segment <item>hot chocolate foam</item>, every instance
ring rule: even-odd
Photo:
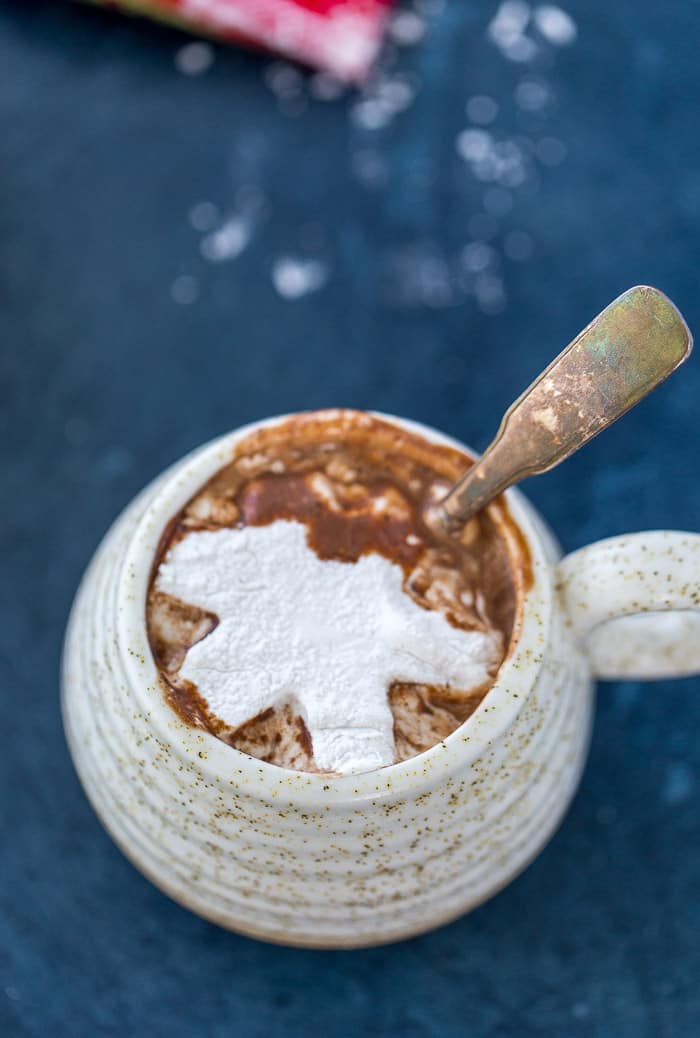
[[[470,460],[454,449],[434,445],[387,422],[356,412],[319,412],[259,430],[238,445],[233,460],[199,491],[165,533],[148,600],[149,633],[169,701],[189,723],[208,728],[241,750],[284,767],[345,773],[367,770],[410,757],[445,738],[474,711],[493,682],[513,629],[518,569],[503,537],[508,523],[506,506],[497,504],[447,540],[432,532],[423,521],[425,507],[465,470]]]

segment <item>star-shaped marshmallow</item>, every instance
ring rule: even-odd
[[[367,771],[395,762],[392,713],[388,701],[388,689],[394,680],[455,687],[466,691],[485,683],[498,664],[501,648],[501,634],[457,629],[440,613],[422,608],[403,589],[403,572],[398,565],[377,554],[367,554],[354,563],[320,559],[308,545],[305,525],[281,519],[267,526],[190,533],[170,550],[157,575],[158,589],[219,616],[218,627],[189,649],[179,674],[196,685],[216,716],[234,729],[269,707],[295,702],[310,734],[318,768],[343,774]]]

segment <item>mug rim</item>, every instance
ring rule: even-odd
[[[146,598],[154,558],[167,524],[201,486],[230,459],[232,447],[256,430],[281,424],[300,413],[329,414],[344,412],[362,413],[359,409],[339,408],[285,414],[252,422],[207,442],[175,463],[158,482],[157,489],[131,534],[118,577],[116,593],[116,642],[132,694],[154,730],[154,734],[186,763],[196,768],[206,782],[262,798],[318,806],[386,798],[405,793],[419,795],[450,775],[469,766],[510,727],[527,702],[541,664],[553,607],[552,571],[535,510],[521,493],[511,488],[504,493],[508,508],[528,547],[532,569],[532,585],[522,592],[510,647],[494,683],[474,713],[443,741],[407,760],[367,772],[342,776],[294,771],[265,762],[227,744],[211,732],[187,725],[167,702],[163,694],[146,627]],[[466,444],[425,424],[374,410],[364,412],[421,436],[434,444],[450,446],[478,457]]]

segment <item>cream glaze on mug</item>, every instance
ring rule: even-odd
[[[369,773],[341,777],[286,771],[237,751],[207,732],[186,725],[164,701],[146,634],[144,606],[151,567],[165,524],[230,457],[235,443],[256,428],[285,420],[277,419],[243,428],[193,452],[145,489],[108,532],[83,578],[70,620],[63,663],[63,711],[69,746],[82,783],[104,825],[131,862],[171,897],[212,922],[267,941],[320,948],[365,946],[403,939],[445,923],[485,901],[516,876],[551,837],[576,790],[587,751],[593,702],[590,667],[579,646],[586,624],[573,625],[555,588],[558,549],[541,519],[520,493],[507,492],[509,508],[529,546],[533,575],[511,652],[486,698],[467,722],[439,744],[417,757]],[[430,441],[467,449],[441,434],[411,422],[386,418]],[[700,569],[700,538],[689,537],[691,562]],[[563,578],[573,587],[581,565]]]

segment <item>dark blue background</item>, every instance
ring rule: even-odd
[[[282,411],[337,404],[376,408],[432,423],[483,449],[504,407],[595,312],[634,282],[655,283],[674,298],[699,330],[700,144],[697,119],[700,6],[682,1],[566,0],[580,31],[571,47],[543,46],[531,67],[506,60],[484,35],[497,4],[452,2],[430,19],[430,32],[392,68],[421,79],[416,101],[381,131],[359,128],[350,113],[357,100],[280,104],[263,79],[270,60],[217,46],[215,66],[196,79],[177,72],[173,58],[186,39],[176,32],[78,6],[12,0],[0,12],[0,269],[3,607],[0,650],[3,698],[0,1031],[9,1036],[232,1035],[319,1038],[351,1035],[691,1037],[700,1033],[699,681],[602,685],[590,762],[573,808],[554,841],[522,877],[489,904],[439,932],[396,946],[348,954],[278,949],[220,931],[173,905],[126,862],[104,834],[80,790],[64,745],[58,709],[58,668],[63,626],[80,574],[112,517],[148,479],[191,447],[246,421]],[[696,358],[636,411],[562,468],[527,487],[568,548],[633,528],[700,528],[700,472],[697,431],[700,367]],[[490,315],[444,271],[455,269],[485,189],[454,150],[468,97],[489,94],[501,104],[495,134],[556,137],[569,153],[555,168],[534,163],[493,241],[507,303]],[[203,199],[230,213],[247,184],[267,201],[248,250],[228,263],[203,259],[187,212]],[[279,296],[269,275],[276,256],[318,254],[331,270],[326,287],[295,301]],[[534,75],[550,92],[544,111],[525,113],[512,103],[517,82]],[[520,263],[502,257],[503,234],[529,234],[533,255]],[[182,274],[195,278],[199,297],[188,306],[172,300],[171,286]],[[412,288],[413,259],[438,289]]]

